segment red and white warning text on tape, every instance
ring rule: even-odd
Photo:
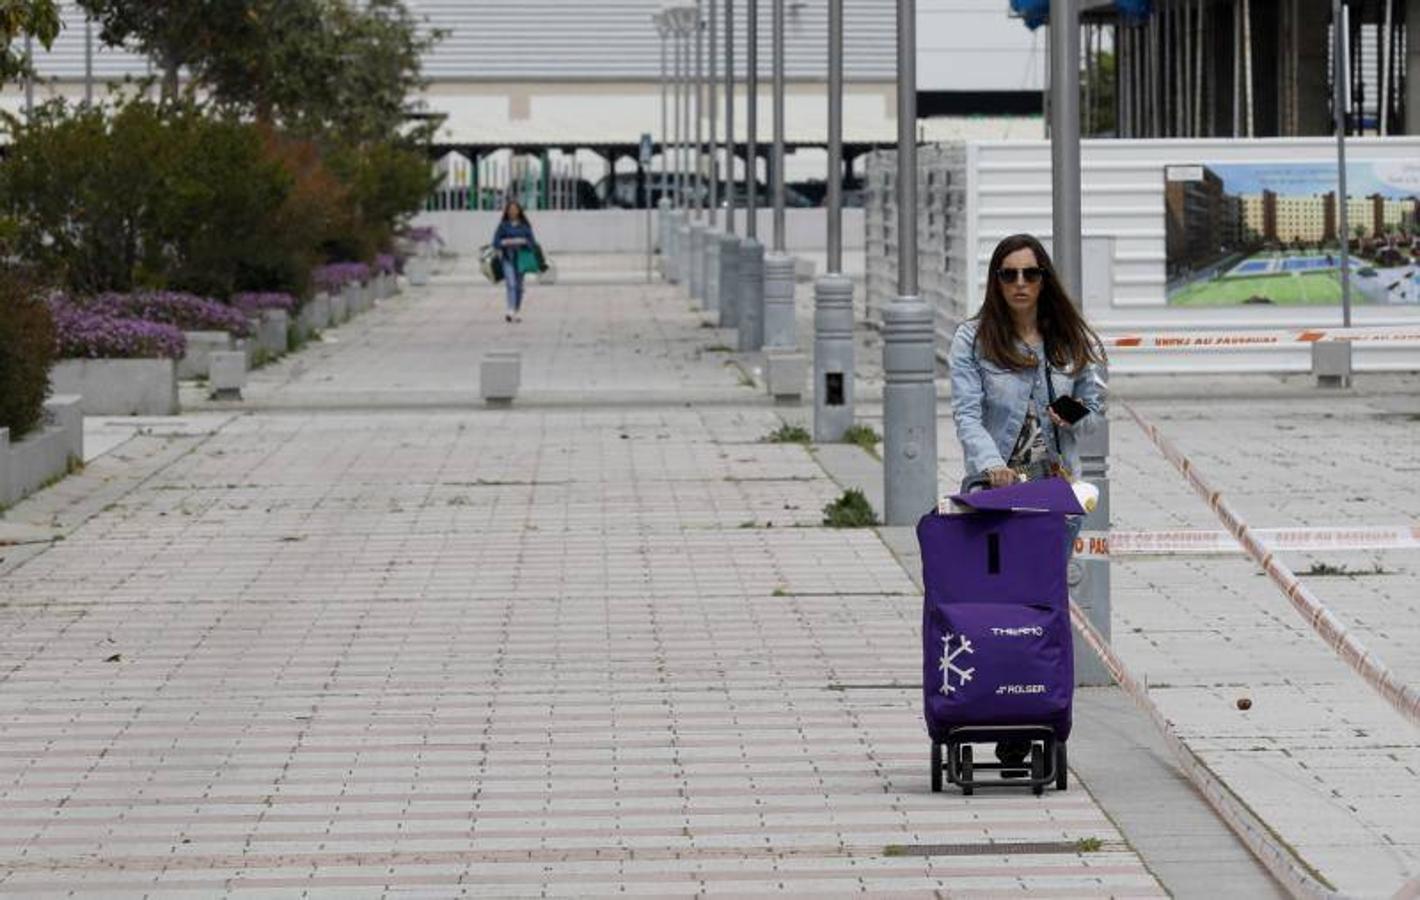
[[[1226,531],[1196,530],[1164,530],[1160,531],[1082,531],[1075,540],[1075,555],[1082,558],[1190,554],[1227,554],[1244,552],[1236,539]],[[1275,551],[1355,551],[1405,549],[1420,549],[1420,526],[1348,527],[1344,528],[1309,528],[1257,529],[1253,532]]]
[[[1324,341],[1340,341],[1365,344],[1376,343],[1420,343],[1420,327],[1394,328],[1373,328],[1235,331],[1198,331],[1116,334],[1101,335],[1101,339],[1107,349],[1140,350],[1214,349],[1221,350],[1256,347],[1308,344]]]

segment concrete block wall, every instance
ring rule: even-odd
[[[8,428],[0,428],[0,506],[10,506],[54,480],[66,474],[72,465],[83,460],[83,419],[78,396],[58,395],[45,402],[45,425],[20,440],[11,442]]]

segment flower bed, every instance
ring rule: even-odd
[[[249,318],[258,318],[262,312],[269,310],[277,310],[289,313],[293,312],[296,306],[296,298],[289,293],[267,292],[265,293],[241,293],[233,295],[230,301],[231,306]]]
[[[398,269],[398,260],[395,254],[387,253],[382,253],[375,256],[374,268],[377,273],[383,275],[393,275],[397,273]]]
[[[174,325],[114,315],[109,311],[77,306],[63,299],[52,299],[50,305],[55,324],[57,357],[62,358],[116,359],[157,358],[180,359],[186,351],[186,340],[181,330]]]
[[[246,337],[249,333],[249,324],[244,313],[221,302],[180,292],[158,292],[108,293],[85,299],[59,298],[66,304],[98,315],[116,319],[135,319],[174,326],[183,331],[224,331],[236,337]]]
[[[371,267],[363,262],[329,263],[314,269],[311,276],[312,284],[316,291],[332,294],[339,293],[347,284],[365,282],[371,275]]]

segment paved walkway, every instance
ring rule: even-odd
[[[0,893],[138,895],[242,888],[339,896],[411,892],[502,896],[729,892],[1007,894],[1158,896],[1164,891],[1089,793],[931,795],[917,689],[920,595],[874,531],[817,528],[821,508],[840,491],[804,447],[760,442],[780,421],[678,294],[659,286],[577,284],[532,289],[526,323],[505,326],[497,292],[475,281],[467,264],[429,289],[409,292],[328,336],[329,341],[256,375],[241,412],[199,416],[135,435],[73,477],[7,514],[60,532],[65,540],[0,550]],[[526,402],[503,412],[475,403],[478,355],[495,344],[523,346]]]

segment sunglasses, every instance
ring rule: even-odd
[[[1006,284],[1012,284],[1023,278],[1026,283],[1033,284],[1040,282],[1043,277],[1045,269],[1038,267],[1015,268],[1007,267],[1002,267],[995,272],[999,281]]]

